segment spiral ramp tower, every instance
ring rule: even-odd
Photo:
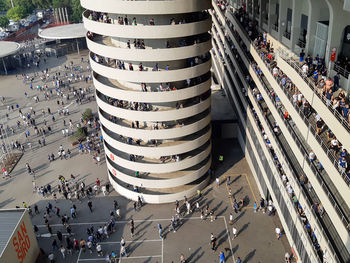
[[[208,171],[211,164],[211,126],[210,122],[211,96],[211,58],[209,52],[211,48],[211,38],[208,32],[211,27],[211,18],[207,10],[211,7],[211,0],[128,1],[118,0],[85,0],[80,2],[86,10],[83,14],[84,25],[87,30],[87,40],[99,114],[103,136],[109,180],[117,192],[129,199],[137,200],[140,195],[146,203],[168,203],[191,196],[206,186],[209,180]]]

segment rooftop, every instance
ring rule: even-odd
[[[6,247],[8,242],[17,226],[23,215],[25,213],[25,209],[1,209],[0,212],[0,254],[1,256],[3,252]]]
[[[71,24],[53,27],[45,29],[42,30],[38,32],[39,37],[47,39],[69,39],[80,38],[85,37],[86,31],[82,22],[78,24]]]
[[[20,45],[19,44],[15,42],[5,41],[0,41],[0,58],[5,57],[9,55],[11,55],[17,52],[20,47]]]

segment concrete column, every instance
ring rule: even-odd
[[[283,34],[285,32],[287,25],[287,7],[286,0],[280,0],[279,7],[279,24],[278,39],[281,43]]]
[[[61,9],[61,8],[58,8],[59,17],[60,19],[60,23],[61,23],[65,22],[63,20]]]
[[[63,21],[63,24],[66,24],[67,23],[65,15],[64,10],[62,7],[61,9]]]
[[[6,76],[8,74],[6,66],[4,59],[3,57],[2,60],[4,69]]]
[[[307,34],[306,41],[305,53],[308,54],[313,55],[313,51],[315,43],[315,38],[317,22],[320,21],[325,21],[329,20],[329,11],[330,13],[328,6],[325,1],[326,0],[308,0],[309,2],[308,24]]]
[[[249,17],[252,17],[251,13],[252,15],[252,0],[247,0],[246,2],[247,6],[246,4],[247,10],[247,14],[248,12]]]
[[[55,8],[54,11],[56,22],[56,24],[59,24],[60,23],[59,19],[58,10],[59,9]]]
[[[67,23],[69,23],[68,12],[67,13],[67,9],[65,6],[65,9],[64,9]]]
[[[326,54],[325,56],[327,64],[330,61],[331,51],[334,46],[337,50],[337,57],[339,54],[342,43],[343,37],[343,33],[345,28],[349,23],[350,12],[344,11],[342,3],[337,1],[332,1],[326,0],[329,7],[330,17],[329,27],[328,32],[328,38],[326,48]]]
[[[270,0],[269,3],[269,19],[268,21],[269,33],[271,33],[271,31],[277,17],[277,14],[275,13],[276,5],[278,2],[278,0]]]
[[[293,4],[292,8],[293,12],[292,16],[291,35],[291,39],[292,49],[293,53],[294,51],[298,52],[302,50],[296,50],[296,45],[298,41],[300,33],[301,14],[301,10],[300,5],[297,0],[293,0]]]
[[[77,53],[80,54],[79,45],[78,39],[76,39],[77,49]]]

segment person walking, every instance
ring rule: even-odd
[[[57,240],[55,239],[53,239],[52,244],[52,249],[53,251],[58,249]]]
[[[90,252],[91,255],[93,253],[92,249],[93,245],[91,241],[89,240],[88,239],[87,245],[88,249]]]
[[[93,201],[89,200],[87,205],[88,205],[89,208],[91,213],[93,212],[92,207],[92,202]]]
[[[164,238],[163,233],[162,225],[160,224],[158,224],[158,230],[160,239],[163,239]]]
[[[234,226],[232,230],[233,234],[232,240],[237,237],[237,230]]]
[[[211,233],[210,240],[211,249],[214,251],[216,250],[216,237],[212,234],[214,233]]]
[[[98,254],[98,256],[103,256],[103,253],[101,245],[98,243],[96,245],[96,250]]]
[[[225,263],[225,256],[223,251],[221,251],[219,257],[219,261],[220,259],[219,263]]]
[[[180,258],[180,263],[186,263],[186,259],[183,253],[182,255],[181,253]]]
[[[57,237],[61,244],[63,241],[63,236],[61,232],[59,231],[56,232]]]
[[[74,248],[78,253],[80,249],[79,245],[79,241],[75,238],[74,237],[73,244]]]
[[[60,247],[60,251],[62,255],[62,256],[64,260],[66,256],[66,250],[63,245]]]
[[[134,235],[134,229],[135,231],[134,225],[134,221],[132,218],[130,221],[130,227],[131,237],[135,236]]]
[[[52,251],[48,256],[48,258],[50,261],[50,263],[55,263],[55,257]]]

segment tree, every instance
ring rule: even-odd
[[[7,3],[7,1],[5,0],[0,0],[0,11],[7,11],[9,9]]]
[[[79,141],[82,141],[86,139],[84,138],[86,138],[88,134],[87,127],[83,126],[85,127],[80,127],[78,128],[76,133],[73,136],[73,138]]]
[[[9,19],[5,16],[1,15],[3,16],[0,16],[0,27],[3,28],[7,28],[7,27],[9,23]]]
[[[31,0],[33,5],[37,8],[40,8],[44,9],[48,8],[52,5],[52,1],[50,0]]]
[[[88,121],[88,120],[92,120],[93,118],[93,114],[91,109],[89,108],[87,109],[86,109],[82,115],[83,120]]]
[[[27,16],[27,12],[25,8],[26,7],[20,6],[15,6],[15,7],[8,10],[7,13],[7,17],[12,20],[17,21]]]
[[[82,20],[82,13],[83,13],[85,9],[81,6],[80,1],[81,0],[72,0],[72,11],[71,20],[76,23],[81,22]]]

